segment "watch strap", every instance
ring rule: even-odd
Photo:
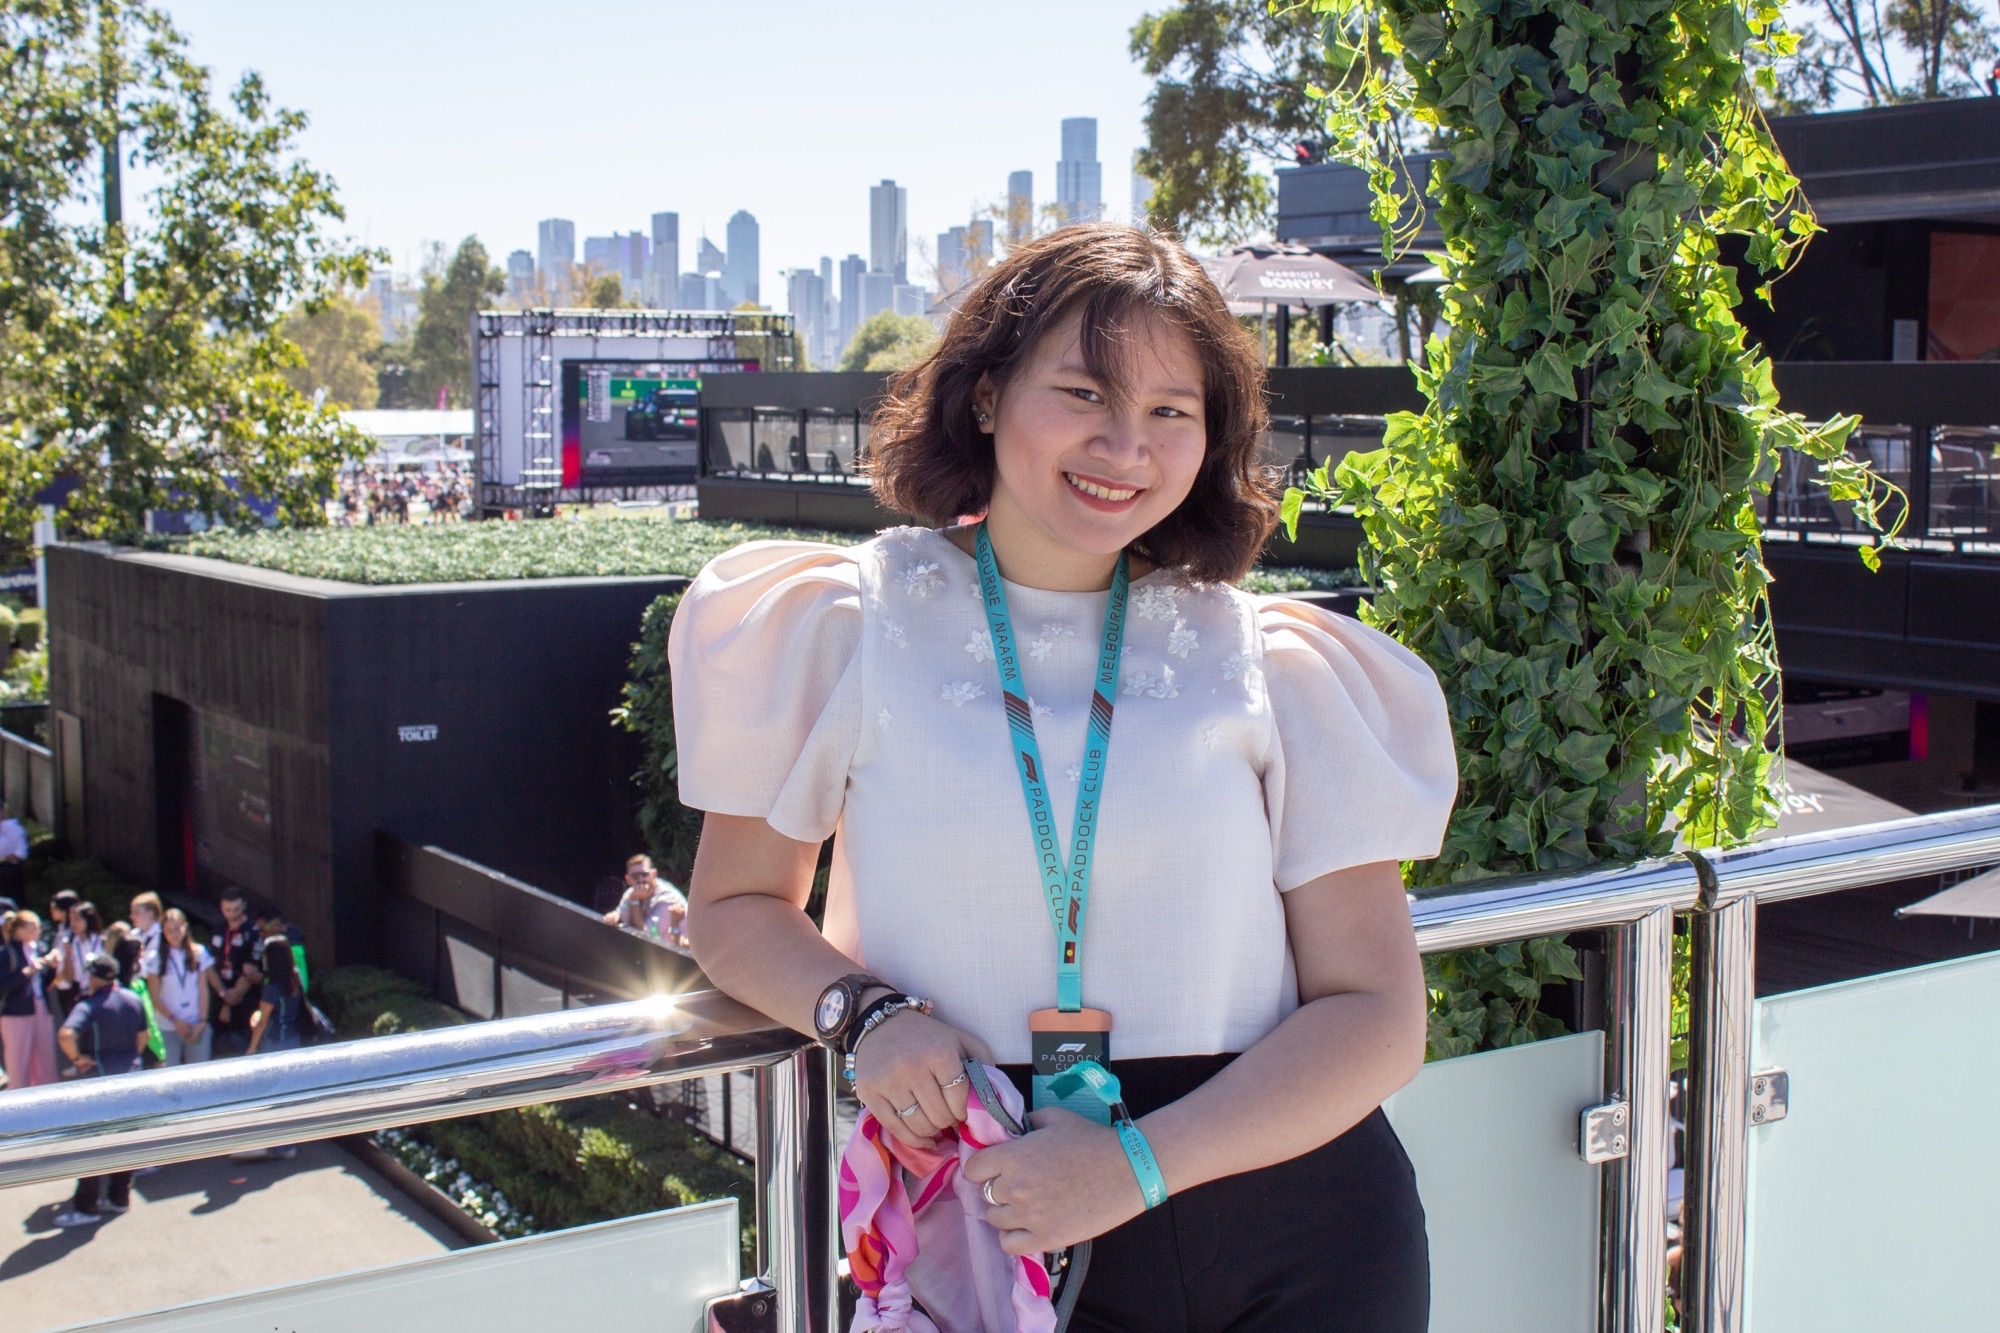
[[[861,996],[870,988],[894,989],[871,974],[860,971],[841,976],[822,991],[822,1000],[827,991],[839,988],[847,994],[847,1005],[840,1026],[832,1032],[818,1032],[820,1039],[836,1049],[844,1048],[848,1037],[854,1030],[859,1020]]]

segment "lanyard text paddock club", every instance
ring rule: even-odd
[[[1079,945],[1087,908],[1095,832],[1109,743],[1128,592],[1128,559],[1121,552],[1113,574],[1092,698],[1067,866],[1060,857],[1043,763],[1020,670],[1015,638],[1003,586],[984,523],[975,531],[980,585],[1001,682],[1004,709],[1014,748],[1047,902],[1058,945],[1058,1009],[1072,1013],[1082,1008]]]

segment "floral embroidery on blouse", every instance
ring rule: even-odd
[[[1201,739],[1204,748],[1211,750],[1217,748],[1221,735],[1221,727],[1219,723],[1211,722],[1202,728]]]
[[[1174,618],[1177,613],[1176,599],[1180,590],[1170,585],[1153,585],[1141,589],[1133,595],[1131,601],[1134,612],[1141,619],[1155,620]]]
[[[963,647],[965,652],[969,654],[975,662],[994,661],[994,651],[992,646],[990,633],[974,630]]]
[[[899,623],[892,621],[884,621],[883,626],[884,636],[892,643],[899,647],[907,647],[907,635],[905,630]]]
[[[893,721],[893,715],[887,706],[879,707],[877,721],[879,726],[883,728],[889,727]]]
[[[1129,696],[1142,696],[1160,699],[1177,698],[1179,690],[1174,680],[1174,672],[1170,665],[1162,664],[1159,675],[1155,676],[1142,668],[1127,675],[1124,681],[1124,693]]]
[[[1197,632],[1186,625],[1185,621],[1177,620],[1174,627],[1169,633],[1167,643],[1167,652],[1185,660],[1199,646]]]
[[[1064,637],[1073,637],[1075,632],[1070,625],[1048,621],[1041,626],[1041,633],[1043,637],[1051,640]]]
[[[1038,703],[1031,695],[1028,700],[1032,720],[1039,721],[1053,716],[1053,708]]]
[[[961,708],[967,703],[984,696],[984,688],[972,681],[954,681],[946,684],[941,691],[941,699]]]
[[[939,572],[939,564],[934,561],[919,561],[907,568],[904,574],[905,591],[911,597],[923,599],[945,587],[945,580]]]
[[[1050,638],[1039,638],[1028,644],[1028,654],[1031,659],[1038,662],[1045,661],[1050,655],[1055,645]]]
[[[1065,774],[1070,782],[1075,783],[1080,782],[1081,772],[1081,765],[1072,763],[1066,767]]]
[[[1225,681],[1234,681],[1240,679],[1247,679],[1252,668],[1247,658],[1241,653],[1230,655],[1222,664],[1222,676]]]

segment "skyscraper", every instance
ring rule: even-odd
[[[970,275],[967,227],[955,226],[938,235],[936,242],[936,266],[939,292],[947,294],[955,291],[966,282]]]
[[[862,319],[863,294],[862,285],[868,267],[858,254],[850,253],[839,265],[839,308],[838,343],[840,352],[844,353]]]
[[[526,303],[534,284],[536,269],[535,259],[528,251],[518,249],[508,254],[506,266],[509,296],[518,303]]]
[[[1057,165],[1057,200],[1066,223],[1097,220],[1102,214],[1101,164],[1097,161],[1097,122],[1094,117],[1065,118],[1061,123],[1062,158]]]
[[[902,285],[897,283],[893,274],[873,269],[861,275],[860,318],[857,322],[857,326],[880,313],[894,309],[897,288]]]
[[[967,229],[967,257],[970,274],[975,277],[991,265],[994,255],[994,233],[993,222],[989,219],[981,219],[970,222]]]
[[[1010,173],[1007,185],[1007,206],[1005,224],[1006,241],[1010,247],[1024,243],[1032,236],[1034,223],[1033,174],[1029,169]]]
[[[538,223],[537,267],[552,284],[565,280],[576,256],[574,223],[569,219],[551,218]]]
[[[646,297],[648,303],[657,308],[669,308],[677,303],[677,283],[680,270],[680,254],[678,238],[678,213],[662,212],[651,215],[651,254]]]
[[[696,258],[695,271],[702,273],[720,273],[725,267],[725,253],[704,235],[699,241]]]
[[[808,268],[797,268],[787,272],[787,308],[794,318],[798,336],[805,346],[808,357],[815,365],[819,364],[826,306],[824,283],[819,272]]]
[[[727,252],[723,270],[726,295],[732,307],[745,302],[759,303],[760,232],[757,220],[748,211],[738,210],[729,220],[726,227]]]
[[[1139,150],[1135,149],[1132,155],[1131,180],[1131,209],[1130,220],[1134,226],[1147,226],[1151,198],[1155,184],[1139,171]]]
[[[893,180],[886,179],[870,189],[870,271],[891,274],[895,283],[907,283],[907,189],[896,185]]]
[[[648,269],[649,243],[645,234],[636,232],[616,233],[610,236],[587,237],[584,244],[584,263],[600,273],[615,273],[620,277],[623,294],[631,298],[642,298]]]

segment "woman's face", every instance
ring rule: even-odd
[[[994,439],[996,466],[993,507],[1057,546],[1094,555],[1113,556],[1171,514],[1190,493],[1205,455],[1204,378],[1196,350],[1188,334],[1156,316],[1144,318],[1131,329],[1125,400],[1114,402],[1110,388],[1088,373],[1082,356],[1079,315],[1049,330],[998,393],[984,380],[976,397]]]
[[[13,941],[18,944],[31,944],[37,941],[42,933],[39,918],[24,916],[15,921],[11,934]]]
[[[162,930],[164,940],[171,946],[178,947],[185,940],[187,932],[187,926],[184,920],[170,916],[164,919]]]

